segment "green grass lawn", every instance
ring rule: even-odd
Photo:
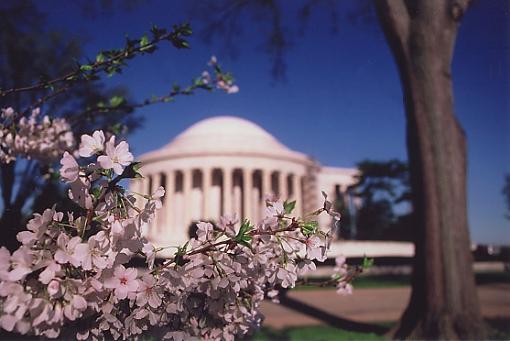
[[[259,341],[344,341],[387,340],[384,336],[368,333],[353,332],[340,329],[329,326],[304,326],[302,327],[295,327],[278,330],[264,327],[252,337],[246,340]],[[493,320],[491,321],[486,321],[488,329],[487,332],[488,339],[493,340],[510,340],[510,328],[507,320]],[[377,323],[390,327],[395,323]]]
[[[355,289],[370,288],[381,288],[400,287],[409,286],[411,282],[411,275],[367,275],[365,276],[361,276],[355,279],[353,283]],[[510,273],[502,272],[480,272],[475,275],[477,285],[481,285],[495,283],[510,283]],[[333,287],[319,287],[312,285],[300,285],[293,290],[313,290],[321,289],[328,290],[333,290]]]
[[[299,327],[276,330],[268,328],[263,328],[252,337],[251,340],[256,341],[320,341],[343,340],[385,340],[385,337],[370,333],[366,333],[352,332],[328,326],[306,326],[302,327]]]

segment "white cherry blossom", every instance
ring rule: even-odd
[[[70,183],[75,181],[78,179],[79,173],[79,166],[74,157],[66,151],[63,157],[60,161],[61,166],[60,171],[61,178],[66,182]]]
[[[90,157],[104,150],[105,137],[103,131],[99,130],[94,132],[91,136],[85,134],[81,136],[81,142],[79,148],[79,155],[82,157]]]
[[[128,297],[128,295],[136,293],[139,286],[139,283],[137,279],[137,270],[133,268],[126,268],[122,265],[118,265],[115,269],[112,277],[106,279],[104,284],[105,288],[114,289],[115,296],[119,299],[124,299]]]
[[[163,293],[163,288],[159,285],[154,277],[150,275],[144,275],[139,283],[138,292],[136,296],[136,304],[143,307],[144,305],[148,303],[150,307],[157,309],[161,305],[162,301]]]
[[[122,141],[115,147],[115,136],[112,136],[108,142],[106,142],[106,155],[102,155],[98,157],[98,161],[102,168],[107,169],[113,169],[116,174],[118,175],[122,174],[124,167],[130,165],[134,159],[133,155],[129,151],[129,147],[128,142]]]

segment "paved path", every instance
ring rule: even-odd
[[[313,290],[291,291],[288,295],[293,298],[323,310],[336,316],[360,322],[389,322],[398,320],[408,302],[410,291],[410,287],[402,287],[398,288],[364,289],[355,289],[352,296],[341,296],[336,294],[334,290]],[[510,319],[510,283],[500,283],[479,286],[478,291],[482,309],[482,313],[485,318],[496,319]],[[264,325],[276,328],[295,326],[323,324],[320,320],[308,316],[280,305],[265,301],[262,306],[262,311],[266,317]]]

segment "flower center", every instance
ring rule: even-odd
[[[120,278],[120,282],[122,285],[126,285],[128,281],[126,277],[122,277]]]

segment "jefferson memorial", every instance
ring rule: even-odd
[[[203,120],[193,125],[181,133],[168,144],[157,150],[141,155],[139,161],[143,162],[142,172],[145,178],[132,181],[131,190],[140,193],[152,193],[157,187],[162,186],[166,189],[162,208],[158,211],[155,219],[147,229],[147,237],[157,246],[183,245],[189,238],[192,223],[200,220],[209,221],[217,221],[220,215],[233,213],[257,223],[263,212],[265,195],[275,195],[285,199],[296,200],[295,215],[311,212],[323,205],[321,191],[325,191],[332,200],[345,194],[347,186],[353,183],[356,169],[347,168],[325,167],[305,154],[291,150],[262,128],[254,123],[241,118],[229,116],[220,116]],[[332,223],[327,215],[321,215],[321,225],[326,226]]]

